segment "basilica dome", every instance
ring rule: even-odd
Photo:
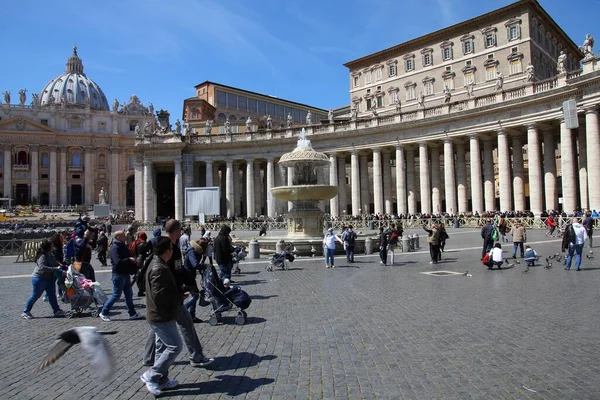
[[[109,111],[109,107],[107,99],[100,87],[92,80],[84,74],[82,61],[77,54],[77,47],[73,47],[73,53],[68,59],[65,72],[48,82],[40,93],[40,105],[46,105],[54,103],[59,103],[65,105],[72,105],[89,106],[93,110]]]

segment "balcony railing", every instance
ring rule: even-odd
[[[29,165],[13,165],[13,170],[16,171],[28,171],[30,167]]]
[[[68,171],[71,172],[81,172],[83,171],[83,167],[81,166],[70,165],[68,168]]]

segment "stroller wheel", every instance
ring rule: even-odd
[[[95,309],[91,311],[91,317],[95,318],[99,317],[99,310],[97,309]]]
[[[208,320],[208,321],[211,326],[216,326],[218,323],[218,319],[214,316],[212,317]]]
[[[66,311],[65,312],[65,317],[68,318],[73,318],[74,314],[73,310],[68,310]]]
[[[246,312],[242,310],[241,313],[243,314],[244,318],[247,318],[247,313]]]
[[[235,320],[236,324],[240,325],[244,325],[246,321],[246,317],[240,312],[236,317]]]

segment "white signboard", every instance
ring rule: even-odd
[[[110,215],[110,205],[106,204],[96,204],[93,209],[94,215],[95,218],[102,217],[109,217]]]
[[[220,215],[220,192],[219,187],[193,187],[191,188],[185,188],[185,216],[197,216],[201,213],[205,215]]]

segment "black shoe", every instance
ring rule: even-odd
[[[498,266],[498,269],[501,270],[503,268],[500,266]]]
[[[191,366],[193,367],[200,368],[204,368],[211,364],[215,361],[214,360],[213,358],[205,358],[205,359],[199,362],[190,361]]]
[[[137,296],[140,297],[145,297],[145,293],[143,292],[138,292]]]
[[[192,319],[194,324],[195,323],[201,323],[204,321],[196,317],[194,317]]]

